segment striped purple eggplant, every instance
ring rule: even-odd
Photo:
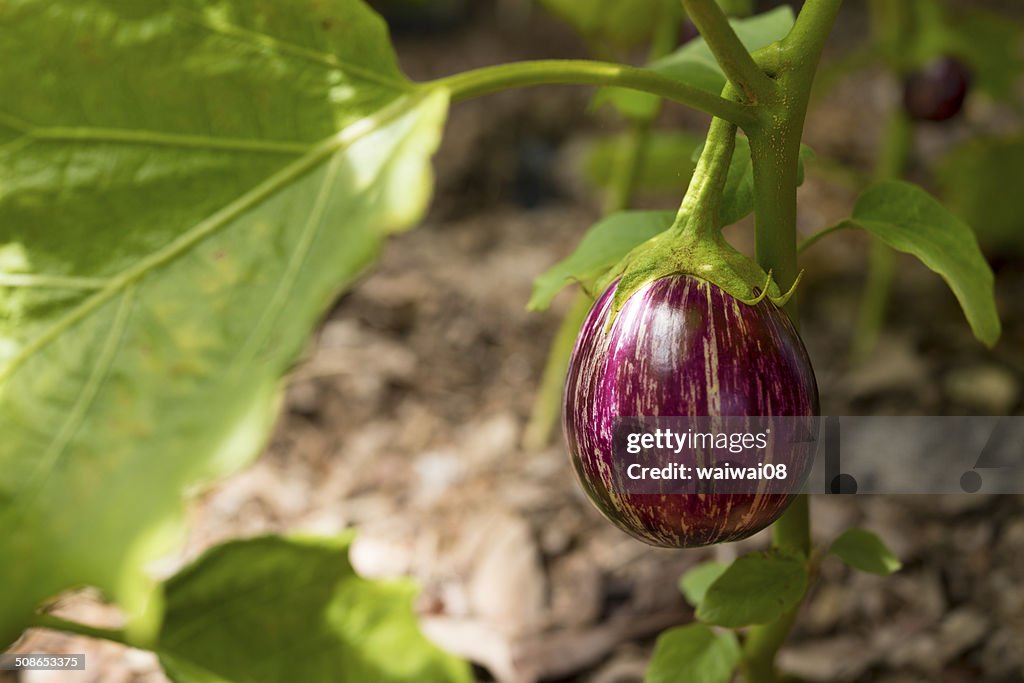
[[[593,503],[610,520],[632,536],[655,546],[692,547],[745,538],[773,523],[791,502],[794,494],[757,492],[698,494],[629,493],[614,484],[613,447],[616,419],[628,416],[812,416],[818,413],[818,390],[809,358],[798,333],[785,313],[767,300],[749,306],[707,281],[693,276],[668,276],[643,286],[630,296],[609,326],[615,286],[614,282],[595,303],[581,329],[570,362],[565,391],[563,420],[570,456],[581,485]],[[795,476],[806,476],[810,457],[790,464]]]

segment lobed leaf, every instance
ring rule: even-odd
[[[291,683],[295,681],[343,681],[468,683],[473,680],[468,664],[439,650],[420,633],[412,606],[416,588],[408,581],[379,582],[357,576],[348,559],[350,539],[302,539],[270,536],[226,543],[211,549],[165,584],[166,610],[157,648],[168,676],[177,683]]]
[[[410,226],[424,211],[431,189],[430,157],[437,146],[447,107],[447,93],[419,91],[400,73],[382,21],[359,0],[266,3],[258,0],[159,0],[143,3],[114,0],[17,0],[1,4],[0,90],[18,94],[0,103],[0,456],[0,557],[18,559],[0,564],[0,646],[16,638],[41,602],[74,585],[95,585],[127,611],[131,639],[145,645],[160,622],[160,602],[142,566],[172,548],[181,531],[182,490],[237,468],[255,456],[271,426],[280,381],[330,301],[375,259],[385,235]]]
[[[645,675],[645,683],[730,683],[741,658],[741,650],[735,635],[730,632],[717,633],[704,624],[692,624],[670,629],[662,633],[657,640],[654,653]]]
[[[862,529],[855,528],[844,531],[830,546],[830,552],[836,555],[846,564],[856,569],[866,572],[881,575],[888,575],[900,570],[902,564],[875,533]]]
[[[701,622],[732,628],[739,628],[751,625],[768,623],[783,615],[798,604],[805,594],[809,580],[806,559],[798,554],[778,551],[770,551],[742,556],[726,569],[724,573],[708,587],[697,609],[696,616]]]

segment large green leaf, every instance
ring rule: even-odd
[[[349,539],[288,539],[272,536],[228,543],[210,550],[166,583],[166,613],[157,648],[168,675],[177,683],[288,683],[306,681],[405,683],[412,681],[467,683],[473,679],[467,664],[439,650],[420,633],[412,606],[416,588],[409,582],[383,582],[366,580],[356,575],[348,559]]]
[[[957,298],[976,337],[986,345],[993,346],[1002,332],[994,296],[994,276],[982,254],[972,230],[919,186],[900,181],[881,181],[868,188],[858,199],[851,218],[844,224],[860,227],[874,234],[892,248],[915,256],[945,280]]]
[[[446,113],[447,93],[420,91],[400,74],[382,21],[359,1],[163,0],[15,0],[0,4],[0,91],[11,94],[0,103],[0,466],[0,645],[15,639],[41,601],[73,585],[95,585],[126,608],[131,637],[144,644],[159,620],[160,607],[141,565],[171,548],[179,533],[182,489],[236,468],[254,456],[270,428],[280,379],[331,299],[373,261],[386,234],[409,226],[424,210],[431,188],[430,160]]]
[[[572,254],[537,277],[533,284],[533,292],[528,306],[530,310],[545,310],[559,291],[573,281],[589,285],[599,278],[620,261],[634,247],[669,228],[676,216],[676,212],[664,211],[624,211],[608,215],[590,228]]]
[[[1006,250],[1019,254],[1024,253],[1024,227],[1019,196],[1020,180],[1024,175],[1024,136],[1017,134],[1007,137],[973,138],[951,151],[939,165],[938,172],[943,188],[942,196],[954,212],[974,228],[983,247],[996,251]]]
[[[671,54],[657,60],[648,65],[650,69],[675,80],[718,94],[726,85],[726,78],[706,42],[700,37],[690,41]],[[732,19],[730,23],[743,44],[752,52],[769,45],[787,36],[795,22],[793,11],[789,6],[782,6],[768,12],[745,19]],[[606,88],[597,93],[595,103],[610,101],[627,116],[645,117],[650,110],[652,100],[650,95],[618,88]]]
[[[738,628],[754,624],[765,624],[779,617],[799,603],[806,591],[809,578],[805,559],[798,554],[777,551],[746,554],[736,560],[707,588],[695,614],[702,622],[733,628]]]
[[[645,683],[727,683],[733,679],[733,674],[741,659],[741,651],[735,635],[730,632],[717,633],[704,624],[692,624],[664,631],[658,638],[653,656],[645,675]]]

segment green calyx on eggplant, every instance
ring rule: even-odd
[[[755,305],[765,299],[777,306],[783,306],[793,294],[800,281],[800,276],[786,292],[782,290],[770,272],[766,272],[754,261],[731,246],[722,235],[720,221],[720,201],[735,143],[736,126],[715,118],[708,133],[708,142],[695,170],[688,190],[672,227],[634,248],[598,284],[598,291],[605,290],[612,281],[619,281],[613,298],[611,322],[631,296],[647,284],[668,276],[694,276],[711,283],[744,304]]]

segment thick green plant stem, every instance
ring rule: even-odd
[[[711,50],[729,81],[743,93],[747,101],[753,103],[775,100],[779,92],[777,86],[758,65],[742,43],[730,25],[725,14],[715,0],[682,0],[687,13]]]
[[[756,258],[765,270],[772,270],[776,281],[783,290],[788,289],[796,279],[798,272],[796,254],[796,197],[799,153],[803,128],[817,65],[841,4],[841,0],[807,0],[790,35],[782,42],[781,53],[771,55],[780,62],[776,79],[786,96],[778,103],[764,106],[761,111],[761,125],[748,131],[750,141],[755,183]],[[797,321],[798,297],[793,297],[786,307],[792,318]]]
[[[450,91],[454,102],[514,88],[559,84],[610,86],[627,88],[650,93],[733,122],[741,126],[753,125],[757,120],[752,107],[731,101],[696,87],[684,84],[653,71],[619,64],[586,60],[539,60],[517,62],[486,67],[423,83],[421,87],[444,87]]]
[[[760,126],[747,130],[750,141],[755,183],[756,258],[763,269],[772,271],[779,286],[784,290],[792,285],[798,274],[796,243],[797,193],[797,170],[803,128],[818,62],[843,0],[807,0],[792,31],[779,48],[769,48],[777,82],[785,95],[776,103],[767,103],[760,108]],[[775,683],[778,678],[774,662],[776,653],[791,629],[800,605],[770,624],[752,627],[744,644],[743,670],[748,683]],[[808,496],[798,496],[773,528],[773,543],[776,547],[798,550],[808,555],[811,546]],[[793,296],[785,308],[795,323],[798,319],[798,296]]]

